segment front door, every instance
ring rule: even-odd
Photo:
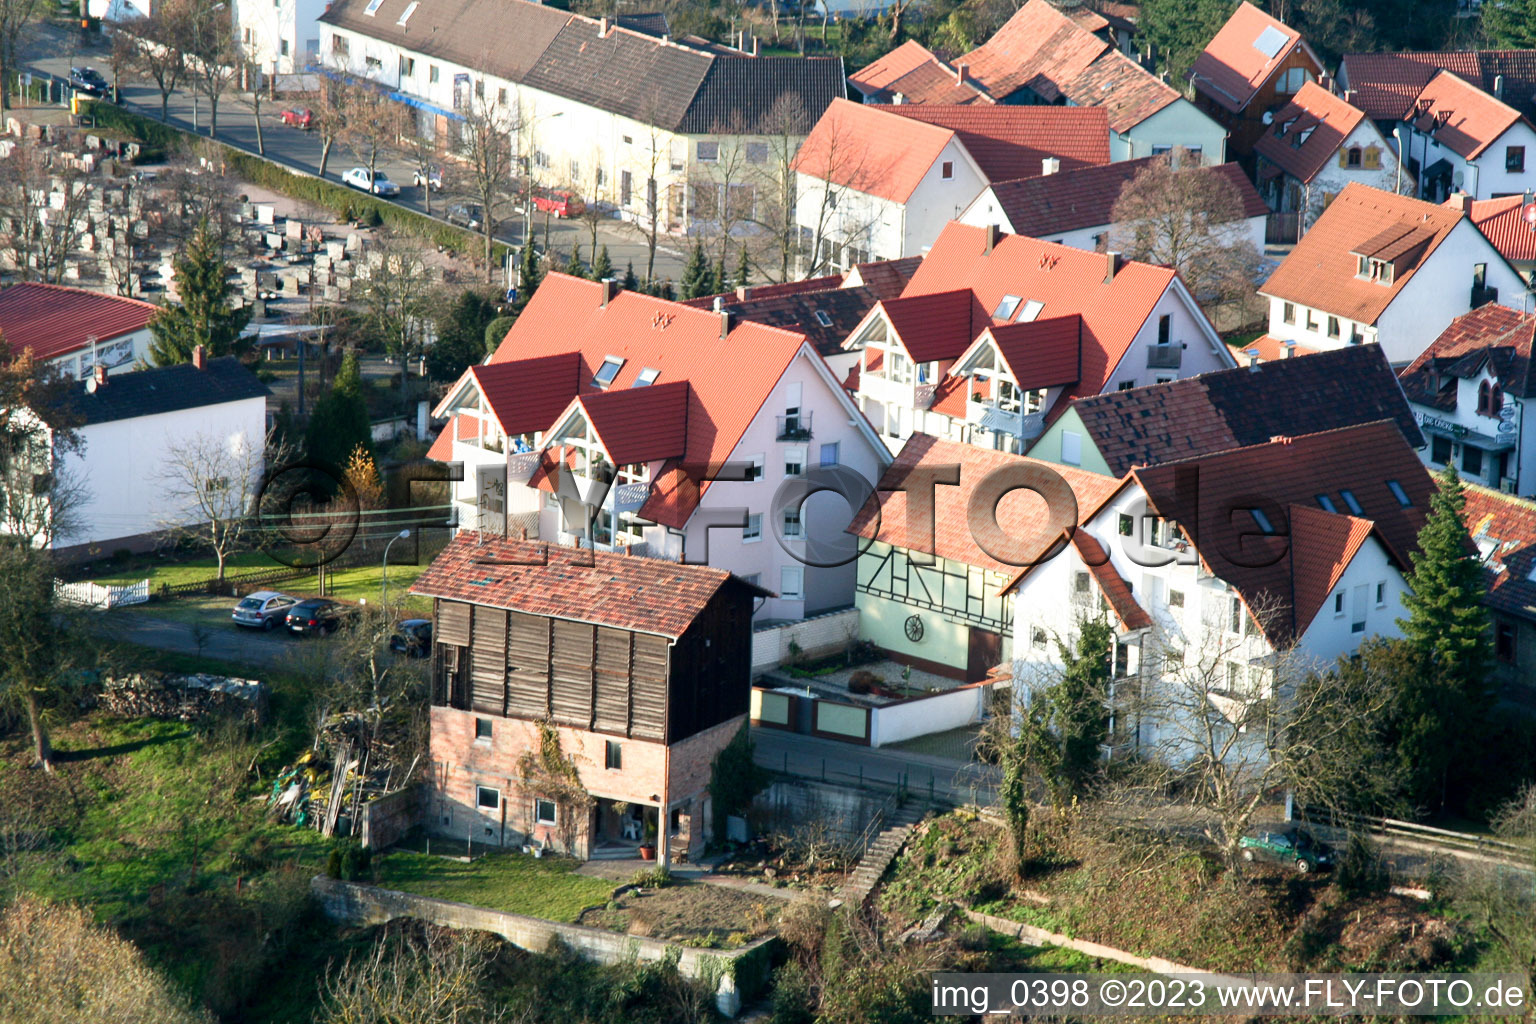
[[[967,668],[965,677],[967,682],[978,682],[985,678],[988,672],[1001,661],[1002,649],[1002,637],[1000,633],[975,627],[969,627]]]

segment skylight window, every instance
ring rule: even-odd
[[[1254,41],[1253,46],[1268,58],[1274,58],[1288,42],[1288,38],[1286,34],[1273,26],[1267,26]]]
[[[1363,509],[1351,490],[1342,489],[1339,494],[1352,514],[1357,515],[1363,514]]]
[[[823,327],[831,327],[833,323],[832,319],[826,311],[818,309],[813,314],[818,323]]]
[[[1397,480],[1387,480],[1387,486],[1401,506],[1405,508],[1413,506],[1411,500],[1402,486]]]
[[[1036,300],[1031,300],[1024,303],[1023,307],[1016,318],[1016,322],[1023,323],[1033,322],[1038,316],[1043,307],[1043,303]]]
[[[1325,511],[1332,513],[1337,513],[1338,509],[1329,495],[1325,494],[1316,494],[1315,499],[1320,507]]]
[[[659,375],[659,369],[647,367],[642,369],[635,382],[632,387],[641,387],[648,386],[654,383]]]
[[[611,384],[626,361],[622,357],[608,356],[594,376],[593,383],[596,387],[604,388]]]
[[[1008,294],[1003,296],[993,314],[993,319],[1006,321],[1010,319],[1017,310],[1022,300],[1020,296]]]
[[[1262,532],[1267,535],[1273,535],[1275,531],[1272,523],[1262,509],[1251,509],[1250,512],[1256,524]]]
[[[370,1],[365,9],[365,15],[374,16],[379,8],[382,4],[383,0],[370,0]]]
[[[418,0],[412,0],[401,15],[397,22],[398,26],[405,26],[407,22],[419,5]]]

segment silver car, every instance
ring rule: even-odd
[[[275,591],[257,591],[247,596],[237,603],[232,614],[232,620],[238,626],[271,630],[283,624],[288,613],[297,602],[295,598]]]

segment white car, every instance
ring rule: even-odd
[[[427,186],[433,191],[440,191],[443,184],[443,175],[441,167],[433,165],[424,171],[419,168],[413,171],[413,186],[418,187]]]
[[[240,600],[232,612],[232,619],[235,625],[269,631],[283,624],[290,609],[297,603],[295,598],[275,591],[257,591]]]
[[[370,170],[365,167],[354,167],[343,174],[342,179],[345,184],[363,191],[382,196],[395,196],[399,194],[399,186],[389,180],[382,171],[374,171],[370,183]]]

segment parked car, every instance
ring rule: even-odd
[[[482,223],[482,209],[479,204],[469,203],[456,203],[449,206],[446,212],[446,218],[449,223],[461,226],[473,231],[481,229]]]
[[[93,96],[106,96],[110,90],[110,86],[102,75],[93,68],[87,66],[71,67],[68,81],[74,90]]]
[[[413,171],[413,186],[420,187],[425,184],[433,191],[440,191],[443,183],[443,174],[440,166],[429,166],[425,171],[419,168]]]
[[[432,622],[428,619],[408,619],[400,622],[390,640],[389,645],[392,650],[412,657],[426,657],[431,653],[432,637]]]
[[[270,630],[282,624],[291,608],[297,603],[295,598],[275,591],[257,591],[240,600],[233,610],[232,619],[237,626]]]
[[[1298,873],[1306,874],[1318,869],[1327,869],[1333,865],[1333,849],[1317,840],[1304,830],[1293,829],[1285,832],[1262,832],[1240,838],[1241,857],[1248,862],[1264,859],[1293,865]]]
[[[363,167],[354,167],[343,174],[342,179],[345,184],[363,191],[382,196],[395,196],[399,194],[399,186],[388,179],[384,172],[375,170],[370,181],[370,169]]]
[[[310,130],[313,126],[313,112],[307,108],[289,108],[281,111],[279,115],[281,122],[286,125],[302,130]]]
[[[557,218],[566,218],[579,215],[584,207],[581,201],[568,192],[562,190],[542,189],[535,192],[532,203],[537,210],[551,213]]]
[[[328,635],[337,631],[353,613],[351,608],[328,599],[312,598],[300,601],[293,605],[286,617],[286,624],[291,632],[302,635]]]

